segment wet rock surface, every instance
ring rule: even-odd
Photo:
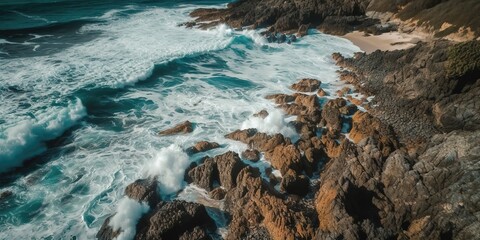
[[[186,150],[187,153],[192,154],[208,151],[212,149],[219,148],[220,146],[219,144],[215,142],[201,141],[199,142],[197,142],[194,146],[190,147]]]
[[[165,135],[184,134],[189,133],[193,131],[193,125],[191,122],[187,121],[184,122],[179,124],[169,129],[163,130],[158,133],[158,134],[163,136]]]

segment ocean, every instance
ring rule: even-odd
[[[309,77],[321,80],[323,89],[332,94],[346,85],[339,81],[331,54],[337,51],[349,57],[360,49],[347,40],[311,30],[309,35],[291,44],[269,43],[259,34],[261,30],[234,30],[222,24],[210,30],[188,29],[178,25],[191,20],[188,13],[199,7],[226,7],[226,1],[95,1],[87,0],[41,1],[2,0],[0,6],[0,192],[11,192],[12,196],[0,199],[0,239],[92,239],[106,218],[114,212],[126,186],[137,179],[157,174],[164,200],[179,198],[197,202],[203,191],[183,182],[183,172],[190,162],[198,160],[207,153],[186,156],[183,150],[201,140],[216,141],[222,147],[208,152],[210,156],[230,150],[240,152],[248,147],[243,144],[225,139],[224,135],[237,129],[255,127],[267,133],[282,133],[295,139],[295,133],[288,123],[292,118],[283,114],[265,95],[276,93],[293,93],[289,86],[301,78]],[[191,134],[159,137],[158,132],[186,120],[193,122],[195,127]],[[271,113],[266,119],[253,118],[252,114],[264,109]],[[255,165],[261,168],[270,164],[263,159]]]

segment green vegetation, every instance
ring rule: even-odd
[[[449,48],[448,53],[448,63],[447,72],[449,77],[461,78],[469,76],[475,76],[479,75],[480,71],[480,41],[469,41],[467,42],[459,43]]]

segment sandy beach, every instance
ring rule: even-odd
[[[403,49],[409,48],[413,46],[423,38],[417,35],[397,32],[392,32],[384,33],[380,35],[367,35],[363,32],[355,31],[342,36],[349,40],[353,43],[358,46],[367,53],[370,53],[377,50],[388,51]]]

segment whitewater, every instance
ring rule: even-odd
[[[322,80],[322,88],[333,93],[345,86],[338,78],[331,54],[337,51],[349,57],[359,49],[347,40],[313,31],[307,36],[291,44],[268,43],[256,30],[233,30],[224,24],[208,30],[190,29],[178,25],[191,20],[188,13],[204,4],[167,2],[162,4],[151,3],[116,5],[102,8],[99,15],[65,21],[21,13],[42,24],[64,24],[59,28],[46,28],[12,38],[7,31],[0,32],[0,193],[10,191],[13,195],[0,200],[0,239],[62,239],[74,237],[78,239],[92,239],[105,219],[118,209],[125,209],[125,218],[131,217],[131,226],[148,207],[125,199],[123,192],[126,186],[137,179],[157,175],[163,197],[169,199],[179,198],[192,201],[205,201],[200,189],[187,185],[183,180],[183,173],[190,164],[208,154],[212,156],[229,150],[240,152],[248,146],[226,139],[224,135],[234,130],[254,127],[269,133],[281,133],[294,139],[295,133],[288,123],[291,119],[276,108],[265,96],[274,93],[293,93],[289,86],[301,78],[310,77]],[[196,125],[191,135],[159,136],[158,132],[188,119]],[[183,150],[202,140],[219,142],[221,148],[189,156]],[[266,119],[254,118],[252,114],[264,109],[271,113]],[[263,169],[270,164],[263,159],[256,166]],[[206,7],[223,7],[225,3],[212,2]],[[125,231],[125,239],[130,239],[132,232]],[[126,223],[118,222],[115,227]]]

